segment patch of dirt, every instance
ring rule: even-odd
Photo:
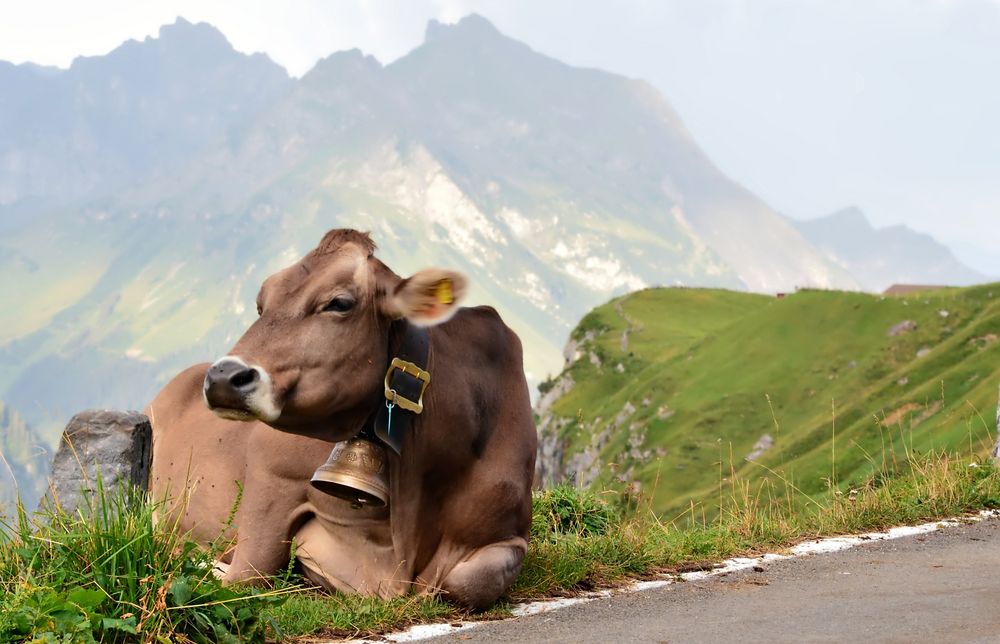
[[[886,416],[882,421],[882,426],[888,426],[897,424],[907,414],[911,412],[922,408],[922,405],[915,403],[906,403]]]
[[[884,426],[891,426],[899,424],[908,419],[910,427],[915,427],[937,413],[942,407],[942,402],[939,400],[925,406],[918,403],[907,403],[886,415],[881,424]],[[916,413],[919,409],[920,413]]]
[[[750,576],[735,580],[731,580],[722,582],[725,588],[732,590],[754,590],[761,586],[765,586],[769,585],[769,581],[763,577],[758,575],[756,576]]]
[[[998,341],[998,335],[994,333],[989,333],[983,336],[972,338],[969,342],[979,348],[982,349]]]
[[[911,420],[911,426],[914,426],[922,422],[937,413],[942,408],[942,402],[939,400],[926,407],[920,415]]]

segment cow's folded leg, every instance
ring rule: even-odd
[[[492,606],[513,583],[520,571],[528,543],[522,538],[514,538],[478,549],[455,566],[440,585],[446,599],[461,606],[475,610],[484,610]]]

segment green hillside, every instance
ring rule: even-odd
[[[993,446],[1000,364],[1000,283],[962,289],[946,289],[902,297],[828,291],[801,291],[783,299],[717,290],[685,289],[649,289],[618,298],[590,312],[573,332],[566,370],[544,386],[540,406],[543,455],[540,470],[547,482],[564,478],[602,487],[639,486],[656,510],[669,516],[690,507],[691,501],[704,501],[710,510],[722,480],[735,475],[755,485],[767,477],[783,493],[782,476],[807,495],[826,493],[831,476],[844,491],[873,472],[873,465],[909,449],[962,448],[985,452]],[[758,447],[767,447],[766,434],[774,442],[752,462],[745,459]],[[891,335],[890,330],[906,320],[916,324]]]

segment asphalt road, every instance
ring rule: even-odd
[[[839,553],[811,555],[767,564],[762,572],[744,571],[693,582],[679,583],[655,590],[617,595],[533,616],[486,624],[428,641],[447,642],[591,643],[634,642],[1000,642],[1000,519],[944,529],[920,536],[872,542]]]

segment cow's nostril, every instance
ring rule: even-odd
[[[243,369],[229,377],[230,384],[237,389],[244,389],[255,383],[259,380],[259,375],[256,369]]]

